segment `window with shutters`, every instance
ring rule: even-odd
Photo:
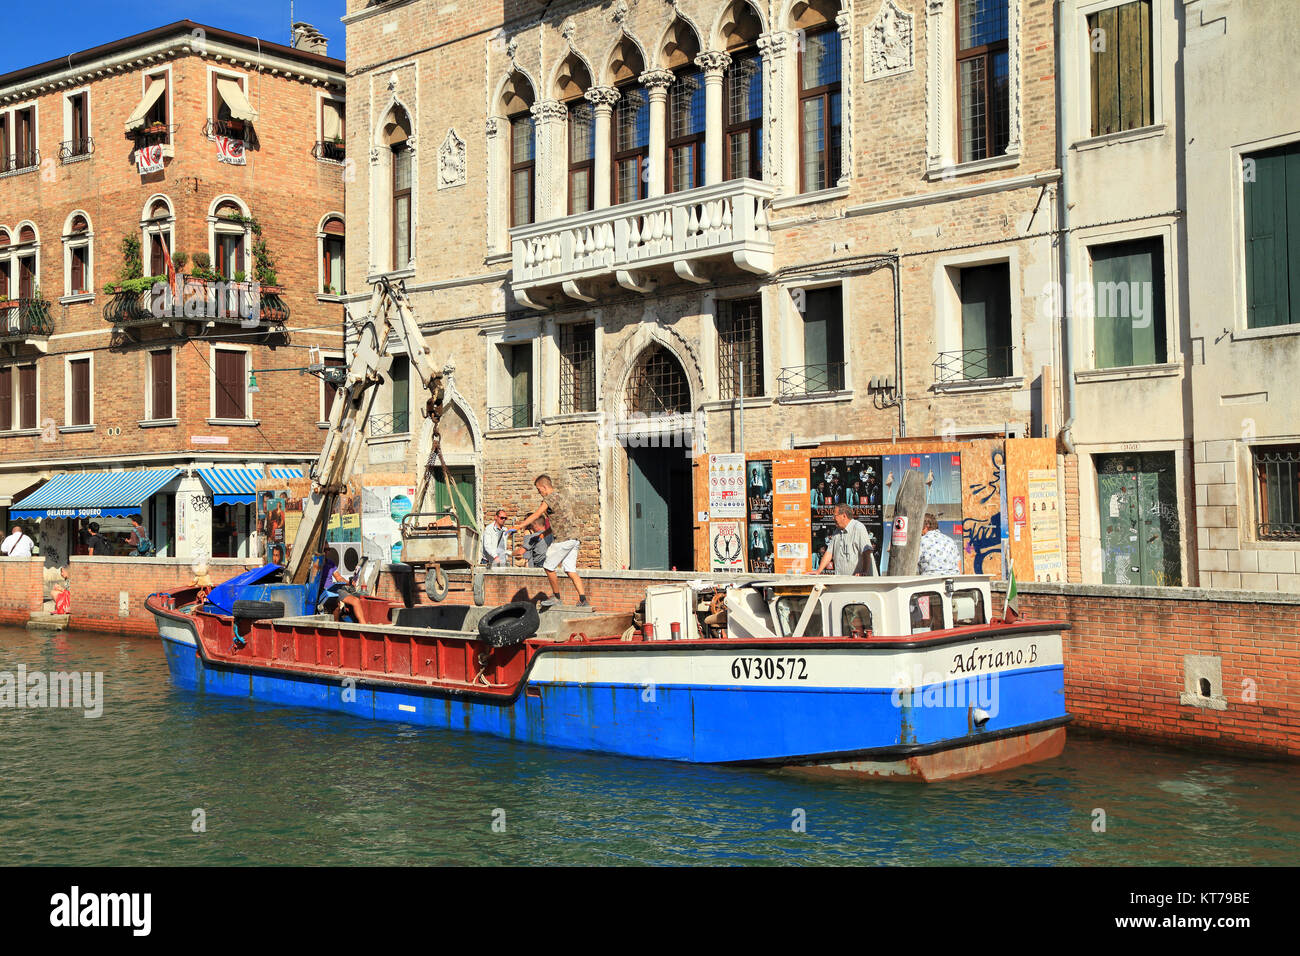
[[[88,356],[68,359],[66,365],[67,383],[66,400],[66,426],[83,426],[90,425],[92,421],[91,391],[92,385],[91,365],[92,359]]]
[[[89,108],[89,93],[85,90],[65,95],[65,105],[64,126],[65,137],[60,147],[60,159],[64,164],[87,158],[93,151],[93,142],[90,135]]]
[[[14,409],[15,379],[14,368],[10,366],[0,368],[0,432],[12,431],[14,425]]]
[[[147,418],[156,421],[168,420],[174,418],[173,399],[173,352],[169,348],[150,352],[148,365]]]
[[[316,153],[317,159],[342,163],[346,157],[345,132],[345,112],[344,101],[322,96],[320,102],[320,136]]]
[[[1300,141],[1244,156],[1242,169],[1245,246],[1247,328],[1262,328],[1300,323]]]
[[[216,419],[243,420],[247,418],[247,374],[246,365],[247,353],[243,351],[220,349],[214,351],[213,406]]]
[[[1087,19],[1090,56],[1091,131],[1094,136],[1151,126],[1154,121],[1152,6],[1150,0],[1136,0],[1090,14]]]
[[[77,212],[69,217],[63,240],[65,255],[65,282],[64,295],[70,297],[90,294],[93,290],[91,274],[91,258],[92,236],[89,220],[83,213]]]
[[[346,283],[344,266],[345,246],[345,227],[342,217],[335,215],[325,217],[318,234],[320,261],[320,295],[338,296],[346,294]]]
[[[18,428],[22,430],[33,430],[37,428],[38,415],[37,366],[33,364],[17,366],[17,380]]]
[[[1157,237],[1091,246],[1089,250],[1092,266],[1094,301],[1094,368],[1106,368],[1162,364],[1167,360],[1163,240]]]
[[[561,362],[560,402],[560,414],[567,414],[596,411],[595,396],[595,322],[581,322],[561,324],[559,328],[559,347]]]

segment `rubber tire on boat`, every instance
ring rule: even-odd
[[[277,619],[285,616],[285,605],[281,602],[246,600],[236,600],[232,605],[233,617],[248,620]]]
[[[448,592],[448,581],[445,571],[439,566],[429,566],[426,570],[424,582],[426,595],[434,602],[441,602],[446,596]]]
[[[479,620],[478,631],[481,638],[496,648],[517,644],[537,633],[540,623],[539,615],[536,605],[530,601],[519,601],[500,606],[491,610]]]

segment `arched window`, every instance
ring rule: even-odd
[[[799,51],[799,101],[798,124],[800,143],[800,186],[803,193],[834,187],[841,176],[841,60],[840,35],[834,22],[839,7],[831,0],[799,0],[792,9],[792,27],[804,32],[805,39]]]
[[[414,175],[414,157],[409,142],[411,131],[410,119],[405,110],[399,106],[395,106],[384,129],[384,141],[391,154],[391,220],[392,224],[391,269],[396,270],[408,268],[413,256],[413,213],[412,194]]]
[[[649,103],[646,91],[639,85],[638,78],[645,70],[644,60],[635,43],[625,35],[612,56],[611,72],[620,96],[615,106],[612,126],[613,202],[617,204],[644,198],[648,195],[648,177],[644,168],[647,158],[649,139]]]
[[[556,85],[557,98],[566,105],[567,112],[568,156],[568,212],[573,215],[593,209],[594,165],[594,107],[583,95],[592,85],[590,74],[582,60],[573,52],[563,61]]]
[[[69,217],[63,237],[64,254],[65,296],[80,296],[93,292],[92,269],[92,235],[88,218],[84,213],[76,212]]]
[[[625,409],[628,414],[662,415],[689,414],[691,410],[691,397],[689,381],[681,364],[674,355],[661,345],[655,344],[647,348],[638,359],[629,379],[625,395]]]
[[[510,223],[512,227],[533,222],[535,218],[535,127],[531,109],[535,100],[532,84],[517,71],[510,76],[502,95],[502,106],[509,123],[510,137],[510,190],[509,195]]]
[[[166,262],[172,251],[174,216],[170,203],[163,197],[157,197],[148,202],[143,231],[145,263],[150,276],[165,276],[167,272]]]
[[[346,283],[344,270],[345,242],[345,228],[343,219],[336,215],[329,215],[323,222],[319,233],[321,264],[321,293],[325,295],[346,295]]]
[[[761,20],[749,0],[734,0],[723,23],[722,36],[726,51],[732,58],[724,80],[724,179],[762,179],[762,120],[763,116],[762,65],[756,42],[763,29]]]
[[[13,267],[16,272],[17,299],[33,299],[40,284],[38,247],[38,233],[32,223],[22,223],[18,229],[18,241],[13,250]]]
[[[665,66],[675,74],[668,91],[666,162],[666,191],[673,192],[702,186],[704,177],[705,95],[703,71],[693,62],[700,51],[700,43],[692,27],[679,17],[669,30],[663,53]]]

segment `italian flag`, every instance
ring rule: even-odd
[[[1009,582],[1005,600],[1003,622],[1012,623],[1019,618],[1018,601],[1018,590],[1013,563],[1010,568]]]

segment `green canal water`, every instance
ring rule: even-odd
[[[0,709],[0,840],[6,864],[92,865],[213,864],[820,864],[1271,865],[1300,863],[1300,772],[1293,766],[1196,755],[1073,737],[1059,759],[993,776],[941,785],[813,780],[778,772],[679,765],[542,749],[489,738],[195,695],[172,688],[159,642],[88,634],[48,635],[0,628],[0,671],[101,671],[104,675],[103,713],[92,720],[70,709]],[[1105,813],[1105,833],[1093,830],[1098,810]]]

